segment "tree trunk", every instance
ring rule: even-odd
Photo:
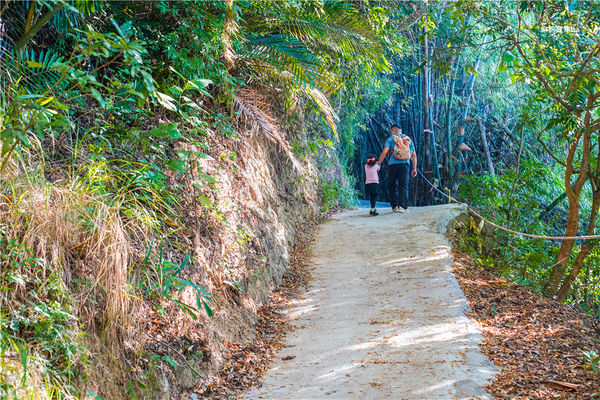
[[[428,55],[429,51],[428,42],[428,35],[426,30],[425,32],[422,59],[423,66],[421,79],[422,91],[422,97],[421,101],[422,105],[423,121],[423,128],[422,132],[425,140],[425,171],[432,171],[432,160],[430,136],[426,132],[427,130],[431,130],[429,97],[429,76]]]
[[[564,301],[571,287],[572,283],[579,273],[587,256],[592,249],[597,246],[597,240],[585,240],[579,253],[568,276],[566,277],[557,293],[557,297],[559,301]],[[587,231],[587,235],[593,235],[595,231],[596,222],[598,211],[600,204],[600,192],[597,187],[593,194],[592,208]]]
[[[586,240],[583,244],[581,249],[574,263],[571,271],[562,284],[562,285],[557,293],[557,297],[560,301],[564,300],[569,292],[572,283],[579,273],[584,263],[586,258],[592,249],[597,246],[598,240]],[[595,231],[598,212],[600,205],[600,179],[596,176],[592,175],[600,172],[600,157],[597,157],[596,166],[595,170],[589,174],[590,175],[590,180],[593,190],[592,204],[587,231],[587,235],[594,235]]]
[[[476,75],[472,74],[469,79],[469,83],[467,89],[464,101],[465,103],[462,115],[459,124],[464,135],[459,135],[459,146],[464,142],[464,138],[466,134],[465,129],[466,120],[468,115],[468,112],[472,97],[472,93],[475,85]],[[466,170],[466,161],[463,152],[459,150],[459,165],[458,172],[462,171],[463,163]],[[474,68],[475,74],[478,70],[480,60],[481,52],[477,56]]]
[[[454,174],[454,164],[452,158],[452,139],[451,134],[452,130],[451,123],[451,111],[452,103],[454,95],[456,79],[453,75],[449,78],[451,81],[449,92],[448,95],[448,100],[446,110],[446,139],[447,155],[445,169],[446,169],[447,177],[449,183],[451,178]],[[446,186],[448,187],[451,185],[447,184]]]
[[[569,212],[564,236],[577,236],[579,221],[580,200],[581,192],[584,184],[587,179],[587,172],[589,164],[590,146],[590,135],[584,124],[583,129],[579,131],[570,146],[566,164],[565,181],[564,179],[565,189],[569,202]],[[572,238],[562,241],[553,269],[549,282],[549,293],[555,293],[560,284],[575,242]],[[579,173],[573,186],[571,186],[571,178],[574,173],[574,160],[580,140],[583,135],[582,152],[582,158]]]
[[[440,180],[439,167],[435,142],[431,96],[431,71],[429,63],[429,53],[428,34],[426,30],[423,54],[424,59],[423,62],[424,65],[423,70],[423,111],[424,125],[423,134],[425,138],[426,146],[426,157],[427,169],[431,172],[430,177],[434,178],[439,182]]]
[[[232,43],[232,37],[238,29],[235,10],[233,6],[234,0],[225,0],[226,10],[224,16],[224,25],[222,37],[223,48],[223,52],[226,66],[228,70],[233,68],[235,61],[235,55]]]

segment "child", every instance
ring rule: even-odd
[[[369,197],[371,206],[370,215],[375,216],[380,215],[375,208],[376,203],[376,199],[379,183],[378,173],[380,166],[376,161],[376,156],[372,154],[368,154],[365,167],[366,179],[366,184],[365,189],[366,193]]]

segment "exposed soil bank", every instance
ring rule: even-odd
[[[223,362],[219,374],[219,379],[214,381],[207,387],[199,387],[188,392],[184,399],[188,400],[209,399],[216,400],[233,398],[239,393],[257,384],[267,369],[271,360],[284,342],[284,337],[291,329],[284,311],[306,288],[311,279],[310,252],[319,223],[327,219],[329,214],[320,214],[297,229],[296,238],[294,245],[290,253],[290,264],[283,276],[281,284],[271,295],[268,303],[259,308],[257,315],[257,320],[255,328],[256,335],[252,341],[248,343],[231,342],[226,344],[229,350],[223,358]]]

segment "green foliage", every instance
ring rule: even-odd
[[[563,203],[547,212],[547,208],[553,200],[561,194],[557,188],[558,174],[546,165],[535,161],[525,161],[519,171],[508,169],[500,176],[485,175],[466,178],[461,184],[459,195],[479,210],[488,218],[496,223],[516,230],[545,235],[553,235],[560,234],[561,225],[566,213]],[[463,241],[468,251],[476,255],[475,259],[481,259],[483,264],[494,264],[503,273],[513,279],[538,290],[542,290],[554,261],[551,255],[556,253],[557,247],[555,243],[538,239],[517,236],[495,229],[485,230],[485,235],[470,226]]]
[[[335,181],[321,181],[320,187],[321,191],[321,196],[323,203],[321,210],[321,212],[326,212],[332,208],[339,206],[345,207],[347,208],[351,206],[355,203],[355,194],[353,190],[348,187],[348,186]]]
[[[370,6],[358,8],[351,3],[334,1],[307,2],[253,1],[244,3],[236,10],[240,22],[238,34],[241,67],[248,70],[249,77],[275,89],[284,89],[287,95],[302,95],[321,112],[337,137],[336,123],[338,118],[325,93],[331,94],[345,87],[362,86],[379,73],[391,70],[387,58],[388,52],[395,49],[390,46],[389,51],[384,51],[383,40],[387,32],[382,29],[387,23],[386,14],[381,8]]]
[[[19,395],[31,391],[27,387],[32,376],[41,373],[47,382],[47,391],[54,393],[57,398],[77,393],[74,385],[81,384],[84,377],[84,368],[87,362],[87,353],[80,343],[76,321],[60,275],[60,271],[54,271],[47,275],[40,259],[33,257],[32,251],[13,239],[9,239],[2,233],[0,243],[0,323],[0,398],[17,399]],[[18,355],[14,363],[10,363],[11,353]]]
[[[591,250],[585,264],[585,268],[577,277],[573,283],[572,294],[567,300],[567,304],[577,307],[581,309],[588,314],[596,317],[600,316],[600,251],[597,247]],[[574,255],[575,256],[578,254],[577,250]]]
[[[513,179],[516,186],[506,192],[488,193],[497,204],[489,210],[498,221],[529,232],[542,232],[548,235],[562,235],[567,231],[569,236],[595,230],[590,216],[597,211],[597,203],[592,202],[592,192],[597,192],[598,184],[598,129],[600,121],[599,106],[598,53],[600,49],[597,32],[600,21],[599,5],[593,3],[545,2],[491,3],[476,1],[461,1],[451,5],[447,11],[454,26],[463,32],[465,42],[494,42],[492,61],[498,66],[492,71],[494,78],[486,87],[496,87],[493,83],[504,83],[505,87],[519,87],[521,93],[510,98],[521,97],[525,100],[516,107],[506,107],[506,110],[519,115],[517,127],[521,134],[518,160],[544,160],[553,176],[552,183],[568,193],[570,208],[566,210],[555,207],[554,199],[559,199],[560,193],[540,192],[538,187],[547,187],[544,176],[540,176],[542,184],[532,181],[522,191],[519,179]],[[585,280],[593,279],[588,274],[593,270],[594,256],[586,251],[595,248],[596,243],[586,244],[563,241],[559,248],[553,244],[538,244],[531,240],[513,239],[507,236],[500,241],[510,246],[519,243],[516,252],[521,254],[509,270],[521,270],[520,277],[531,282],[531,275],[535,275],[534,286],[544,288],[549,295],[557,295],[561,300],[566,297],[575,275],[574,285],[569,302],[587,306],[590,286]],[[524,272],[526,260],[539,266],[538,271]],[[528,205],[520,199],[519,190],[534,200]],[[557,256],[551,266],[544,262],[544,254]],[[498,101],[492,96],[487,96],[485,109],[490,102],[497,108]],[[484,62],[483,73],[489,74],[489,63]],[[538,207],[539,202],[546,202],[548,211]],[[521,171],[527,171],[531,166],[524,162]],[[572,266],[576,268],[574,275],[568,276]],[[495,181],[489,186],[498,189]],[[476,29],[464,29],[470,25]],[[582,257],[575,262],[577,254]],[[583,262],[585,268],[579,270]]]
[[[204,311],[209,316],[213,316],[213,311],[209,303],[212,303],[212,295],[203,287],[196,284],[190,280],[179,276],[189,263],[191,256],[189,255],[178,265],[163,259],[161,250],[158,262],[146,275],[145,280],[137,284],[145,291],[146,296],[152,299],[164,299],[171,302],[194,320],[198,319],[198,314]],[[187,287],[191,288],[195,296],[196,302],[194,307],[176,298],[173,293],[182,293]],[[167,312],[159,305],[159,310],[163,313]],[[150,248],[146,260],[148,261],[150,254]]]
[[[9,2],[0,11],[0,19],[7,27],[0,39],[0,137],[2,144],[0,173],[28,173],[33,164],[52,182],[59,182],[78,195],[90,197],[81,224],[95,234],[93,217],[104,206],[114,207],[125,235],[150,242],[157,239],[187,255],[191,250],[176,240],[176,233],[187,228],[181,214],[182,207],[196,208],[221,220],[226,218],[214,201],[216,179],[201,170],[208,157],[208,140],[238,140],[240,113],[234,100],[242,87],[258,88],[279,98],[268,98],[278,117],[297,115],[298,120],[276,129],[302,132],[294,136],[293,153],[321,164],[321,189],[325,209],[353,204],[354,196],[345,166],[339,167],[338,153],[343,163],[348,163],[354,150],[353,140],[374,104],[380,104],[395,85],[379,74],[390,71],[390,59],[401,50],[402,38],[393,33],[392,7],[368,2],[361,4],[326,0],[314,2],[247,1],[221,2],[111,2],[89,1]],[[22,367],[42,364],[53,392],[73,393],[71,386],[85,380],[85,353],[76,337],[78,322],[59,270],[47,275],[37,290],[31,281],[40,268],[38,259],[26,267],[3,270],[0,276],[5,287],[27,287],[29,296],[2,309],[2,350],[23,354]],[[174,308],[196,320],[201,312],[213,315],[211,295],[186,274],[193,260],[188,256],[176,264],[163,258],[162,250],[133,265],[127,276],[135,285],[133,296],[143,293],[163,314]],[[250,242],[252,234],[240,228],[235,244],[242,248]],[[237,153],[223,150],[222,159],[236,161]],[[165,354],[155,360],[174,366],[174,359]],[[181,301],[179,294],[194,296],[194,306]],[[135,396],[138,385],[131,383],[128,394]],[[3,384],[2,389],[7,393],[14,389]],[[7,247],[18,249],[18,240]],[[332,142],[339,132],[339,143]]]
[[[589,351],[582,351],[582,353],[586,361],[587,366],[595,372],[600,374],[600,357],[595,351],[591,350]]]
[[[515,230],[550,236],[561,236],[567,213],[567,200],[557,201],[563,199],[560,189],[560,171],[554,167],[532,160],[524,162],[518,172],[512,169],[506,170],[502,176],[492,176],[486,175],[466,178],[461,184],[460,195],[492,221]],[[473,220],[462,232],[463,236],[458,239],[462,250],[472,254],[477,262],[486,267],[492,267],[511,279],[544,293],[559,247],[559,242],[523,237],[492,228],[481,229]],[[600,254],[595,248],[586,261],[586,269],[579,274],[573,285],[572,296],[568,299],[568,303],[581,308],[591,315],[600,315],[600,296],[598,276],[600,276]],[[587,201],[582,211],[587,214],[591,195],[589,189],[585,194]],[[573,260],[578,256],[579,248],[570,255]],[[585,228],[585,221],[581,221],[581,227]]]

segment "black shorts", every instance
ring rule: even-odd
[[[369,183],[365,185],[365,191],[367,195],[373,194],[377,194],[379,185],[378,183]]]

